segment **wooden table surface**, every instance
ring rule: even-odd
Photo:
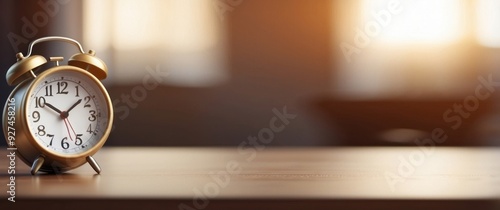
[[[34,176],[29,175],[29,167],[18,159],[16,166],[16,203],[7,202],[8,167],[7,150],[0,147],[1,205],[11,207],[33,207],[43,205],[56,208],[87,209],[88,205],[104,207],[121,205],[120,209],[132,209],[148,207],[167,209],[214,209],[229,208],[248,209],[263,208],[286,209],[311,209],[315,207],[351,209],[420,209],[424,208],[483,209],[500,209],[500,149],[488,148],[434,148],[431,152],[414,147],[299,148],[265,148],[261,151],[241,150],[234,148],[161,148],[140,147],[112,148],[101,149],[95,156],[103,171],[97,176],[88,164],[64,174],[41,174]]]

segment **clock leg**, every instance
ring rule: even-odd
[[[98,164],[93,157],[89,156],[86,159],[87,161],[96,172],[98,174],[100,174],[101,170],[100,166]]]
[[[33,163],[31,169],[31,174],[34,175],[36,174],[43,164],[44,162],[45,161],[43,156],[39,156]]]

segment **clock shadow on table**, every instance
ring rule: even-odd
[[[29,183],[17,186],[16,190],[20,192],[25,191],[39,192],[50,189],[56,185],[60,187],[65,188],[60,190],[73,191],[76,189],[85,189],[85,193],[80,196],[84,196],[88,195],[88,192],[94,192],[98,191],[100,187],[101,174],[82,174],[66,172],[62,173],[50,173],[40,172],[36,175],[32,175],[28,172],[24,172],[22,173],[16,173],[16,182]],[[0,177],[5,177],[7,181],[10,175],[6,173],[1,173]],[[58,184],[64,183],[64,185],[57,185]]]
[[[30,174],[32,173],[26,172],[22,172],[24,173],[16,173],[15,175],[16,179],[18,177],[31,177],[36,178],[41,177],[39,178],[48,177],[57,177],[62,178],[60,177],[67,178],[75,178],[86,177],[87,179],[88,175],[87,174],[83,174],[68,172],[57,173],[55,172],[39,172],[35,175]],[[13,175],[6,173],[8,172],[1,172],[0,175],[0,177],[9,177]],[[100,177],[100,174],[93,174],[92,176],[93,178]]]

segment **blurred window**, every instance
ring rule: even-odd
[[[400,11],[396,14],[386,13],[391,15],[391,18],[380,16],[388,24],[381,24],[381,33],[375,38],[381,41],[388,43],[434,43],[438,44],[455,42],[463,36],[464,30],[463,21],[460,20],[463,15],[463,4],[456,0],[428,0],[406,1],[392,1],[395,2],[400,2],[399,6],[395,7]],[[384,10],[389,12],[387,8],[391,1],[385,0],[364,0],[363,7],[364,22],[372,20],[376,20],[377,13],[381,14]]]
[[[479,41],[482,45],[489,47],[493,47],[500,48],[500,1],[496,0],[479,0],[478,3],[476,12],[477,14],[477,33]]]
[[[476,1],[460,0],[358,0],[351,3],[350,10],[354,12],[345,13],[341,16],[334,14],[334,20],[340,28],[335,38],[335,50],[340,50],[343,54],[341,59],[346,59],[335,66],[334,86],[339,95],[351,98],[370,99],[402,97],[423,98],[461,97],[470,86],[476,84],[476,75],[481,74],[490,69],[488,56],[479,56],[481,52],[485,52],[489,48],[500,47],[500,0],[480,0]]]
[[[170,72],[167,81],[171,85],[200,87],[215,85],[225,80],[226,74],[224,64],[224,22],[220,19],[212,1],[206,0],[116,0],[103,1],[97,0],[85,0],[84,5],[84,43],[99,52],[104,52],[113,65],[111,77],[113,83],[139,83],[146,71],[146,65],[154,68],[157,64],[165,71]]]

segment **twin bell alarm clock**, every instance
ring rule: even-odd
[[[8,150],[14,150],[17,157],[31,167],[31,174],[35,175],[39,171],[51,173],[59,173],[73,169],[87,163],[98,173],[102,171],[93,156],[103,145],[110,134],[113,121],[113,108],[109,95],[100,80],[107,78],[107,68],[104,62],[95,56],[95,51],[85,52],[79,42],[69,38],[53,36],[37,39],[29,44],[27,56],[17,52],[17,62],[8,69],[6,76],[7,84],[15,87],[8,98],[3,111],[3,130],[8,146]],[[49,41],[62,41],[72,44],[78,48],[79,52],[68,59],[67,66],[59,63],[64,61],[64,57],[49,57],[50,61],[54,62],[50,68],[42,69],[42,65],[48,62],[44,56],[31,54],[35,44]]]

